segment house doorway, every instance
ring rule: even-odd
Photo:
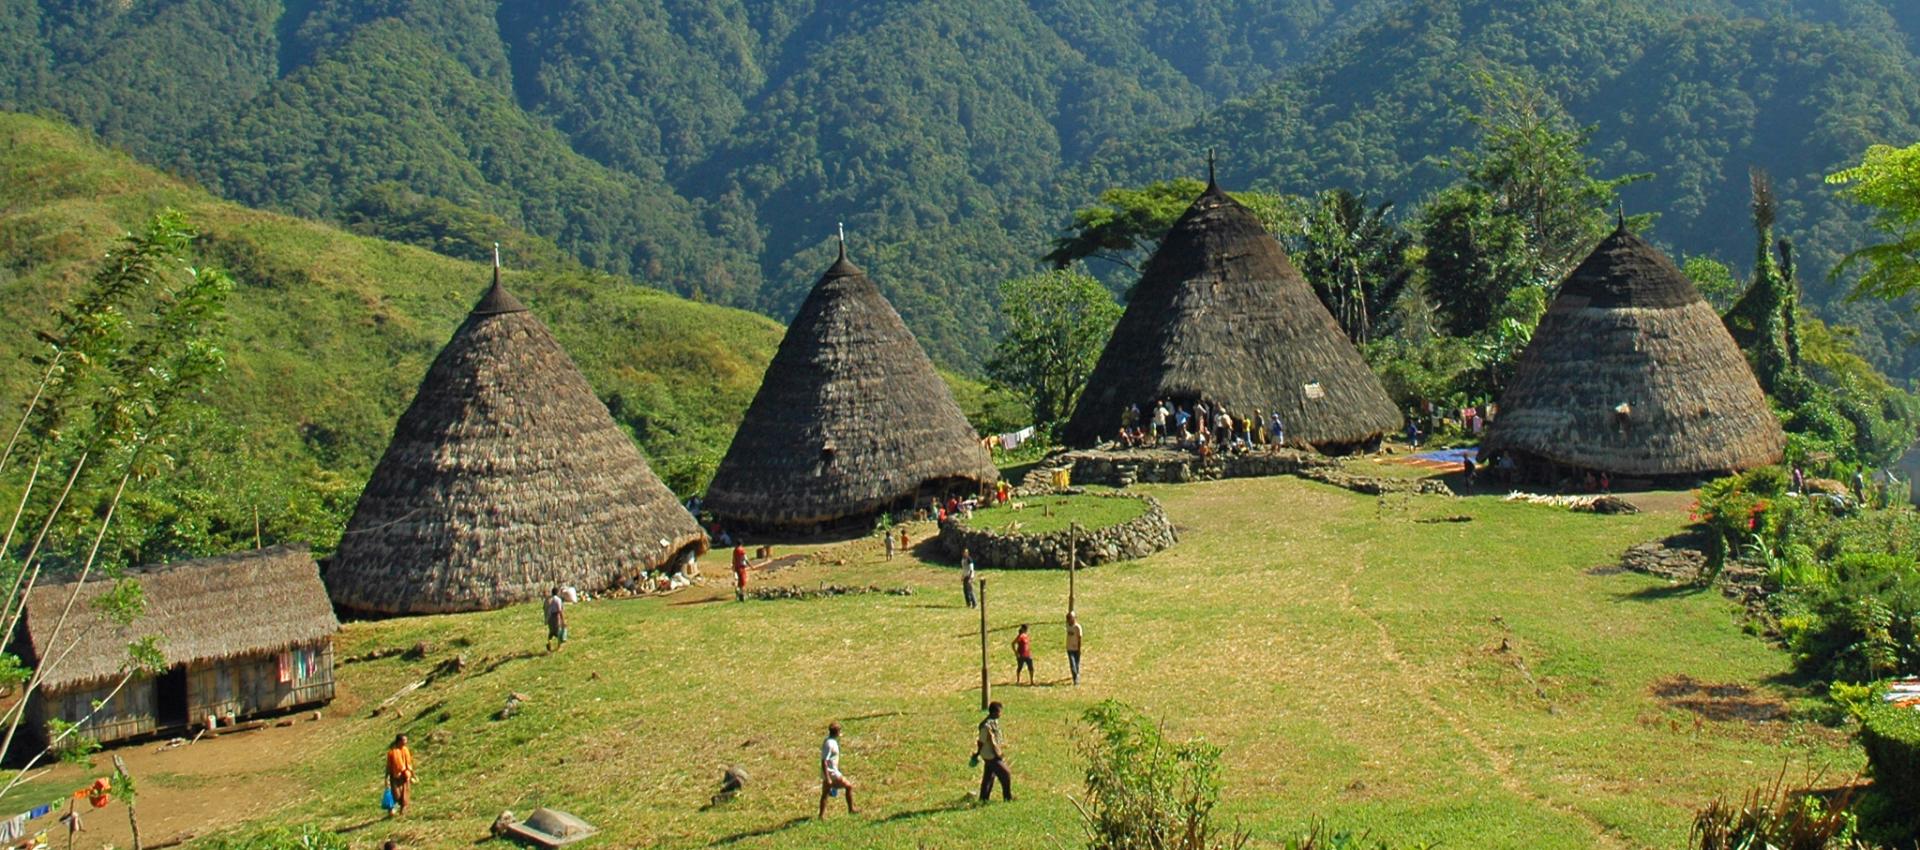
[[[155,702],[154,708],[157,725],[162,729],[185,727],[189,724],[188,703],[187,669],[185,665],[176,665],[156,679]]]

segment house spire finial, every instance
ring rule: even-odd
[[[847,256],[846,235],[844,226],[844,222],[837,222],[838,246],[838,259],[842,261],[847,260]]]
[[[1210,147],[1207,154],[1208,184],[1209,188],[1217,188],[1216,173],[1216,152],[1214,148]]]
[[[501,279],[501,256],[500,245],[497,241],[493,243],[493,282],[495,286],[499,286]]]

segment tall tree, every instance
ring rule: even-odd
[[[1443,191],[1421,210],[1418,229],[1424,248],[1425,296],[1433,305],[1449,335],[1467,337],[1487,331],[1510,294],[1525,287],[1546,285],[1532,267],[1525,226],[1516,217],[1499,215],[1496,199],[1482,189],[1462,184]]]
[[[1122,311],[1100,281],[1074,270],[1056,270],[1004,281],[999,289],[1007,328],[986,368],[994,384],[1011,391],[1027,401],[1036,424],[1048,428],[1064,422],[1069,415]]]
[[[1373,206],[1362,196],[1341,188],[1319,193],[1308,208],[1299,232],[1290,240],[1293,256],[1309,283],[1352,341],[1363,345],[1412,278],[1413,268],[1408,257],[1413,237],[1387,218],[1395,205],[1389,200]]]
[[[1876,144],[1866,150],[1859,165],[1828,175],[1827,183],[1845,187],[1842,194],[1873,210],[1873,222],[1890,239],[1850,252],[1832,273],[1837,277],[1857,270],[1861,275],[1855,287],[1856,294],[1892,299],[1920,290],[1920,142],[1904,148]]]

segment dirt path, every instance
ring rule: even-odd
[[[1343,605],[1372,626],[1380,654],[1399,670],[1401,680],[1410,685],[1417,700],[1431,715],[1442,720],[1448,729],[1478,752],[1488,767],[1507,791],[1580,822],[1592,830],[1596,847],[1623,848],[1627,846],[1603,823],[1585,811],[1548,798],[1531,787],[1514,771],[1511,759],[1474,730],[1461,716],[1441,704],[1432,695],[1426,671],[1408,661],[1398,648],[1385,624],[1358,603],[1353,594],[1354,583],[1365,570],[1364,559],[1356,563],[1353,571],[1339,586]]]
[[[95,778],[111,773],[113,756],[122,757],[140,789],[137,802],[143,847],[166,847],[230,826],[262,817],[299,797],[306,789],[290,777],[290,770],[305,754],[321,744],[348,707],[342,699],[324,711],[317,722],[310,710],[279,719],[292,721],[292,726],[273,726],[212,738],[204,737],[194,744],[162,750],[163,741],[149,741],[107,750],[94,755],[94,768],[66,765],[56,766],[34,784],[38,791],[14,793],[4,808],[12,811],[15,803],[50,796],[46,791],[84,787]],[[103,809],[91,810],[81,801],[83,829],[72,845],[79,850],[131,846],[131,833],[123,801],[115,800]],[[56,846],[65,847],[66,832],[56,817],[51,815],[29,825],[48,832]]]

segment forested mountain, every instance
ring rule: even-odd
[[[1168,173],[1165,163],[1212,144],[1229,152],[1227,176],[1232,182],[1297,193],[1338,185],[1411,201],[1455,178],[1445,164],[1451,150],[1471,143],[1477,72],[1518,73],[1559,99],[1577,122],[1596,128],[1590,150],[1607,174],[1648,173],[1651,178],[1622,190],[1629,211],[1656,214],[1651,237],[1682,254],[1710,254],[1740,269],[1751,265],[1753,234],[1747,219],[1750,165],[1771,171],[1783,201],[1780,229],[1800,246],[1810,300],[1833,316],[1866,327],[1862,353],[1896,374],[1913,374],[1920,363],[1906,343],[1912,321],[1884,303],[1844,303],[1843,288],[1824,279],[1837,257],[1869,240],[1863,214],[1822,183],[1822,176],[1851,163],[1868,144],[1920,139],[1920,65],[1911,51],[1917,16],[1912,5],[1890,0],[1731,3],[1714,0],[1421,0],[1386,15],[1323,56],[1186,128],[1108,143],[1089,168],[1091,185],[1145,180]]]
[[[226,551],[252,539],[256,520],[266,541],[302,540],[330,550],[363,484],[429,364],[488,284],[488,266],[219,200],[92,144],[72,128],[24,115],[0,116],[0,322],[16,332],[0,335],[0,406],[17,416],[40,374],[27,357],[105,252],[164,208],[177,209],[199,233],[193,260],[226,271],[237,284],[227,306],[226,373],[211,392],[211,414],[196,421],[178,452],[182,474],[167,477],[167,490],[127,507],[136,512],[192,508],[190,516],[139,515],[132,527],[154,530],[158,557]],[[776,323],[744,311],[694,303],[562,261],[530,268],[522,263],[552,250],[509,230],[507,285],[547,322],[623,426],[633,433],[658,473],[685,492],[699,489],[724,450],[782,334]]]
[[[844,220],[855,249],[938,360],[971,369],[987,351],[995,284],[1032,267],[1069,212],[1107,186],[1198,173],[1201,149],[1220,146],[1228,184],[1302,192],[1345,186],[1412,206],[1450,177],[1438,160],[1467,139],[1475,69],[1519,72],[1598,130],[1591,149],[1608,173],[1653,172],[1625,195],[1634,210],[1661,214],[1651,236],[1682,254],[1711,253],[1739,267],[1752,250],[1743,215],[1747,166],[1769,168],[1784,195],[1783,230],[1800,241],[1815,304],[1880,331],[1903,323],[1882,305],[1843,305],[1820,277],[1836,255],[1863,241],[1862,219],[1818,180],[1872,142],[1920,138],[1920,13],[1902,0],[1226,0],[944,0],[306,0],[13,0],[0,6],[0,106],[55,110],[115,143],[239,201],[342,220],[371,193],[399,185],[538,233],[588,264],[679,292],[784,318],[811,283],[814,249]],[[1880,365],[1911,373],[1897,329],[1864,345]]]

